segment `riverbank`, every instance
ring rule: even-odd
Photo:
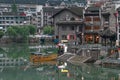
[[[85,56],[82,56],[70,53],[64,53],[64,54],[58,57],[59,62],[60,61],[67,62],[73,64],[78,65],[82,63],[91,63],[91,62],[88,61],[93,57],[87,56],[89,57]],[[96,65],[100,65],[106,67],[120,67],[120,59],[116,59],[112,54],[113,57],[111,59],[111,56],[103,59],[99,59],[94,62],[95,63],[92,62],[92,64]]]
[[[22,38],[18,38],[14,39],[7,37],[2,37],[0,40],[0,44],[5,44],[18,43],[24,43],[25,41],[24,42]],[[39,38],[36,38],[32,37],[34,38],[29,38],[27,42],[30,43],[39,43],[40,39],[39,41]]]

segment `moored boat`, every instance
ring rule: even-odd
[[[36,53],[31,53],[30,60],[32,63],[38,63],[46,61],[50,61],[55,60],[57,59],[58,55],[54,53],[48,54]]]

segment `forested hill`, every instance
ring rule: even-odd
[[[47,2],[49,2],[51,4],[58,4],[62,2],[63,1],[67,3],[76,2],[81,2],[85,3],[87,1],[85,0],[0,0],[0,3],[8,3],[12,4],[14,2],[17,4],[38,4],[43,5]]]

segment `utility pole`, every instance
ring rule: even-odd
[[[120,33],[119,28],[120,30],[119,26],[118,17],[119,15],[117,10],[114,14],[114,15],[116,18],[116,30],[117,36],[116,45],[118,48],[118,55],[119,53],[118,58],[120,61],[120,53],[119,42],[119,38],[120,34],[119,31]]]
[[[114,15],[116,18],[116,29],[117,37],[116,42],[116,46],[119,46],[119,38],[120,32],[119,34],[119,29],[118,16],[118,12],[117,10],[114,14]]]

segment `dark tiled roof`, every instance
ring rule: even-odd
[[[73,13],[79,16],[82,16],[83,14],[83,8],[81,7],[71,7],[69,10]]]
[[[72,7],[68,8],[65,8],[61,10],[52,16],[53,17],[54,17],[63,11],[69,11],[74,14],[78,16],[82,16],[83,14],[83,8],[81,7]]]
[[[92,11],[99,11],[100,7],[96,7],[92,6],[93,7],[89,7],[85,10]]]

